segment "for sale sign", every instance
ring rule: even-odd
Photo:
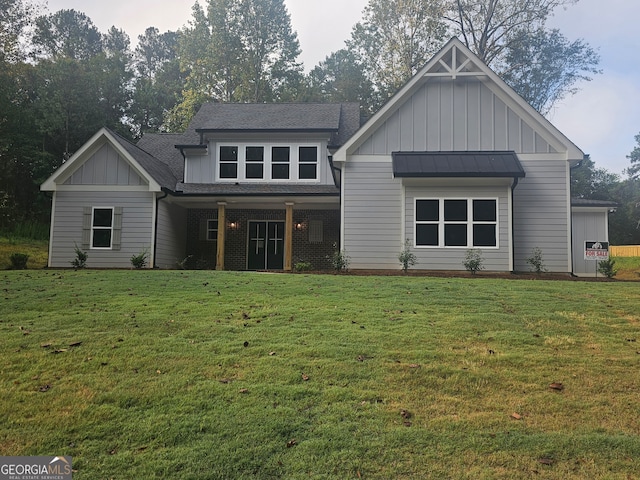
[[[608,260],[609,256],[609,242],[591,242],[587,241],[585,244],[585,260],[596,260],[594,261]]]

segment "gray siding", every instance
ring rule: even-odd
[[[498,248],[481,248],[485,269],[492,271],[509,271],[510,267],[509,232],[508,186],[486,187],[418,187],[406,187],[405,194],[405,211],[406,231],[405,235],[414,245],[415,213],[415,198],[426,198],[440,199],[453,198],[485,198],[498,199]],[[412,252],[416,255],[417,263],[414,268],[433,270],[460,270],[464,268],[462,263],[469,247],[459,248],[412,248]]]
[[[568,174],[568,163],[564,161],[527,160],[522,162],[526,175],[525,179],[521,179],[514,192],[514,247],[515,261],[514,270],[519,271],[529,271],[529,266],[526,262],[535,246],[541,248],[546,268],[553,272],[569,272],[569,253],[568,198],[567,184]]]
[[[391,160],[387,162],[373,163],[348,162],[343,176],[346,186],[343,201],[344,216],[343,221],[343,237],[344,249],[350,258],[350,268],[359,269],[399,269],[397,257],[402,245],[402,191],[401,182],[392,178]]]
[[[354,153],[358,155],[375,155],[388,154],[394,151],[463,151],[486,150],[512,150],[518,153],[555,153],[554,148],[549,145],[538,132],[507,105],[482,82],[473,78],[459,79],[454,82],[432,78],[421,87],[382,124]]]
[[[186,158],[185,165],[185,183],[215,183],[215,170],[214,161],[212,158],[212,152],[208,155],[191,155]]]
[[[159,268],[167,268],[171,269],[176,268],[177,263],[185,259],[186,253],[187,210],[167,202],[166,200],[160,200],[158,204],[158,215],[156,241],[156,262],[155,266]]]
[[[148,183],[138,175],[130,164],[118,154],[116,150],[109,144],[105,143],[85,162],[77,168],[69,178],[63,183],[66,185],[108,185],[131,186],[145,185]]]
[[[573,256],[573,272],[578,275],[595,276],[596,272],[596,261],[588,261],[584,259],[585,241],[608,241],[608,214],[603,211],[580,211],[572,213],[572,234]]]
[[[57,191],[55,195],[54,210],[56,216],[53,220],[49,264],[53,267],[71,267],[70,262],[75,258],[74,245],[82,246],[83,218],[83,208],[96,206],[107,207],[122,207],[122,233],[120,250],[101,250],[91,249],[87,250],[88,256],[87,266],[93,268],[129,268],[131,256],[139,254],[146,248],[150,248],[152,241],[153,213],[154,195],[148,192],[71,192]]]

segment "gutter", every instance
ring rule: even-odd
[[[514,273],[515,269],[515,237],[514,214],[514,191],[517,186],[519,182],[519,177],[515,176],[514,175],[510,193],[511,197],[510,201],[511,205],[511,238],[511,250],[512,260],[511,258],[513,268],[511,273]]]

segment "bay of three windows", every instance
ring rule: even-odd
[[[297,146],[283,145],[260,146],[256,145],[220,145],[218,151],[218,174],[220,179],[237,180],[291,180],[312,181],[318,179],[318,161],[319,147],[315,145],[301,145]]]

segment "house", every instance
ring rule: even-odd
[[[583,235],[606,235],[606,216],[603,205],[575,205],[575,214],[592,227],[573,232],[569,177],[571,167],[583,159],[583,152],[534,110],[459,41],[454,38],[376,114],[361,127],[358,104],[204,104],[184,134],[147,134],[135,145],[108,129],[102,129],[42,185],[42,190],[53,192],[49,266],[69,267],[76,245],[88,252],[89,267],[129,267],[131,256],[149,251],[149,267],[174,268],[179,264],[189,267],[235,270],[290,270],[301,260],[318,269],[330,268],[329,258],[338,245],[349,255],[352,269],[399,269],[398,254],[407,238],[421,269],[459,270],[468,249],[481,249],[488,271],[525,271],[533,247],[541,248],[546,268],[557,273],[589,269],[575,259]]]

